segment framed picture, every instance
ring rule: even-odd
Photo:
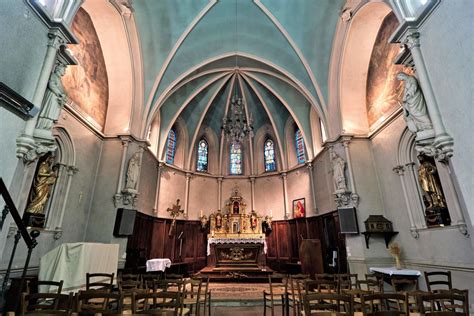
[[[305,202],[305,198],[301,198],[299,199],[293,200],[293,218],[298,218],[305,217],[306,213]]]

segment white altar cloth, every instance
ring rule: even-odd
[[[213,244],[237,244],[248,243],[252,243],[256,244],[261,243],[264,245],[264,254],[267,254],[267,246],[266,239],[264,238],[208,238],[207,247],[207,254],[209,257],[210,253],[210,245]]]
[[[85,288],[86,278],[86,273],[113,273],[117,276],[119,244],[87,243],[64,243],[42,256],[40,260],[39,273],[38,280],[45,281],[57,281],[64,280],[62,292],[64,293],[75,292]],[[48,291],[46,288],[41,290]]]
[[[389,275],[392,276],[415,276],[419,277],[421,274],[421,272],[417,270],[401,269],[396,269],[396,267],[389,267],[385,268],[377,267],[370,267],[369,270],[371,272],[376,272]]]
[[[146,261],[146,272],[156,271],[160,271],[164,272],[167,267],[168,269],[171,265],[171,260],[167,258],[159,258],[155,259],[151,259]]]

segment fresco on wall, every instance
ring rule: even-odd
[[[369,66],[367,81],[367,106],[368,122],[371,129],[375,128],[385,119],[400,107],[399,101],[403,92],[403,82],[396,80],[396,74],[401,71],[411,73],[411,71],[402,65],[396,65],[392,63],[400,51],[399,45],[389,43],[389,39],[396,29],[399,23],[395,15],[391,13],[385,17],[378,34],[373,49]]]
[[[108,95],[108,81],[104,58],[99,40],[91,19],[87,12],[81,8],[78,12],[72,24],[72,30],[79,41],[79,45],[71,45],[68,47],[78,61],[78,66],[69,66],[63,79],[63,84],[73,107],[81,113],[89,121],[101,129],[104,127],[107,109]]]

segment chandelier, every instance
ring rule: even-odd
[[[248,136],[253,137],[253,132],[252,119],[247,120],[245,113],[244,105],[241,97],[234,95],[231,100],[230,111],[228,111],[227,116],[223,118],[223,122],[222,129],[225,136],[233,142],[242,142],[244,138]]]

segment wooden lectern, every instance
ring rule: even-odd
[[[312,276],[319,274],[324,273],[323,262],[321,247],[321,243],[319,239],[303,239],[300,246],[299,251],[299,257],[301,262],[302,272],[304,274],[308,274]]]

